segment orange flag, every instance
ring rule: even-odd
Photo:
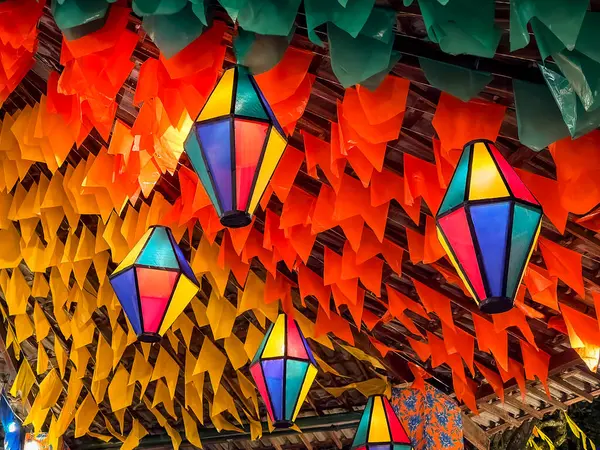
[[[550,355],[541,350],[536,350],[534,347],[523,341],[520,341],[523,359],[523,363],[527,379],[534,380],[536,376],[544,386],[549,397],[550,397],[550,393],[547,380],[549,367]]]
[[[330,309],[331,288],[323,284],[323,279],[303,264],[298,264],[298,282],[301,298],[303,299],[310,295],[314,296],[317,300],[322,309],[327,315],[329,318]]]
[[[585,298],[585,291],[582,273],[582,265],[581,261],[582,255],[575,251],[566,248],[543,237],[540,237],[539,242],[540,249],[550,275],[559,278],[574,290],[583,298]]]
[[[506,331],[496,331],[492,323],[481,317],[476,314],[472,315],[477,340],[478,348],[482,351],[487,352],[491,352],[495,358],[499,366],[508,371],[509,367],[508,360],[508,337]]]
[[[424,236],[417,232],[407,227],[406,226],[405,231],[407,236],[409,256],[412,264],[417,264],[423,262],[424,258],[425,248],[425,240]]]
[[[551,277],[547,270],[530,263],[527,268],[524,276],[523,281],[533,300],[536,302],[558,311],[559,309],[557,295],[557,277]]]
[[[422,362],[426,362],[431,355],[431,350],[430,345],[424,342],[418,341],[409,337],[407,337],[409,344],[415,352]]]
[[[445,323],[447,326],[453,330],[455,329],[449,298],[433,289],[418,281],[413,278],[411,278],[419,296],[428,313],[434,312],[437,314],[441,321]]]
[[[442,91],[432,123],[440,139],[442,146],[442,152],[448,153],[454,149],[462,149],[467,142],[476,139],[487,139],[495,141],[503,121],[506,107],[502,105],[475,98],[466,103]]]
[[[329,316],[320,308],[319,308],[315,325],[315,339],[322,335],[331,332],[336,336],[342,339],[353,346],[354,344],[354,338],[349,323],[334,312],[330,312]]]
[[[407,203],[412,204],[416,198],[422,197],[429,207],[432,213],[436,213],[441,203],[445,191],[440,186],[436,166],[426,161],[422,160],[407,153],[403,153],[404,171],[404,192]]]
[[[503,382],[501,376],[492,370],[487,368],[480,363],[476,362],[475,364],[479,370],[486,379],[502,402],[504,403],[504,395]]]
[[[550,145],[549,148],[555,162],[560,195],[560,205],[574,214],[584,214],[600,203],[600,188],[598,181],[600,174],[600,155],[597,150],[600,145],[600,134],[599,130],[595,130],[575,140],[568,137]]]
[[[517,327],[531,345],[537,348],[533,334],[523,312],[517,308],[513,308],[510,310],[503,313],[493,315],[494,328],[496,332],[500,332],[512,326]]]

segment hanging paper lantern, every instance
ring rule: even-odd
[[[268,414],[275,427],[282,428],[290,427],[295,420],[317,373],[317,366],[311,350],[296,321],[282,313],[267,332],[250,366],[250,372],[254,380],[267,409]]]
[[[185,143],[185,149],[192,165],[214,206],[223,225],[229,227],[242,227],[250,224],[252,215],[260,200],[284,152],[287,142],[285,134],[253,77],[244,67],[238,66],[225,71],[196,120]]]
[[[436,218],[438,238],[465,285],[483,312],[493,314],[510,310],[537,239],[541,227],[542,207],[491,141],[479,140],[468,143],[465,147]]]
[[[413,450],[411,442],[402,424],[398,418],[389,401],[384,395],[374,395],[369,398],[356,431],[351,448],[353,450]]]
[[[110,277],[110,283],[129,321],[140,341],[147,342],[157,342],[183,311],[198,291],[198,281],[168,227],[160,226],[152,226],[119,265]]]

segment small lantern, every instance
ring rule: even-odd
[[[235,228],[250,224],[252,215],[260,200],[282,156],[287,144],[286,136],[252,75],[241,65],[225,71],[197,118],[184,145],[185,150],[192,165],[215,208],[224,226]]]
[[[469,143],[465,146],[436,218],[438,238],[468,290],[479,305],[481,311],[491,314],[505,312],[511,309],[525,270],[534,248],[541,228],[542,210],[540,205],[493,143],[486,140],[478,140]]]
[[[353,450],[412,450],[413,448],[405,430],[388,400],[384,395],[374,395],[369,398],[356,431],[351,448]]]
[[[265,404],[270,419],[276,428],[288,428],[293,424],[298,414],[317,373],[317,366],[311,350],[298,325],[294,319],[281,314],[267,332],[250,366],[250,372]]]
[[[152,226],[119,265],[109,279],[115,293],[134,331],[141,342],[157,342],[198,292],[198,281],[168,227],[160,226]]]

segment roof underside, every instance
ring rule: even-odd
[[[481,98],[508,106],[497,143],[500,150],[513,166],[550,178],[556,178],[554,161],[547,150],[535,153],[518,142],[511,77],[542,82],[534,62],[540,59],[532,34],[532,43],[524,49],[509,53],[509,1],[496,1],[496,22],[504,32],[494,60],[464,56],[452,57],[442,52],[437,45],[427,41],[424,23],[417,3],[405,8],[400,0],[376,2],[397,10],[396,47],[403,55],[392,74],[412,81],[400,138],[388,144],[385,168],[403,174],[402,154],[407,153],[433,163],[432,139],[436,134],[431,122],[441,93],[427,83],[416,57],[422,56],[491,72],[495,77],[481,94]],[[506,385],[507,403],[501,404],[481,375],[476,380],[480,385],[477,396],[481,414],[475,417],[466,407],[463,412],[474,421],[465,424],[465,434],[473,442],[527,420],[584,399],[588,401],[600,393],[600,377],[590,372],[570,348],[567,336],[548,328],[547,323],[555,312],[527,298],[527,304],[543,313],[544,319],[528,320],[540,348],[551,355],[550,373],[552,400],[539,393],[544,390],[539,383],[527,382],[530,390],[523,403],[513,381]],[[305,434],[267,435],[259,441],[250,441],[247,435],[235,437],[230,434],[205,438],[205,449],[259,448],[301,449],[306,448],[340,448],[350,443],[357,419],[354,413],[364,407],[365,397],[352,389],[337,399],[315,384],[301,415],[306,417],[339,414],[323,429],[307,421]],[[426,215],[431,215],[424,205],[418,229],[397,202],[391,201],[385,236],[406,250],[400,276],[384,265],[383,282],[419,302],[411,277],[422,282],[451,298],[455,325],[474,335],[473,314],[480,314],[474,302],[451,284],[432,265],[412,264],[408,256],[407,227],[424,234]],[[329,142],[331,121],[336,121],[336,101],[343,99],[344,91],[333,74],[327,50],[308,41],[304,17],[300,15],[292,45],[316,53],[309,71],[316,76],[308,106],[289,142],[298,149],[303,150],[302,130]],[[589,291],[599,289],[600,241],[595,233],[577,224],[571,215],[564,236],[545,218],[541,235],[582,254],[583,272],[588,298],[577,297],[569,287],[559,282],[558,292],[561,302],[589,314],[593,309]],[[39,46],[34,67],[2,106],[3,115],[39,102],[51,70],[62,71],[59,61],[62,36],[47,7],[40,23]],[[383,360],[389,378],[398,384],[413,380],[406,361],[424,366],[408,344],[405,335],[412,335],[396,320],[378,324],[372,335],[385,344],[400,350]],[[132,104],[140,66],[147,58],[158,58],[159,52],[140,27],[140,20],[131,14],[129,28],[141,36],[133,56],[136,66],[118,96],[117,118],[132,126],[139,109]],[[335,352],[319,347],[315,352],[342,375],[348,376],[355,382],[373,378],[375,369],[343,352]],[[335,228],[318,235],[307,266],[322,275],[325,246],[341,254],[346,239],[341,229]],[[153,448],[170,448],[163,429],[141,402],[131,409],[155,439]],[[71,150],[68,161],[72,166],[107,145],[94,129],[80,148]],[[453,390],[450,369],[445,364],[434,369],[425,364],[426,369],[432,376],[431,383],[450,395]],[[163,176],[155,188],[172,203],[178,198],[180,190],[177,176]],[[308,174],[303,163],[294,185],[316,196],[325,178],[315,179]],[[419,329],[442,337],[440,322],[436,317],[429,321],[408,312]],[[509,357],[520,360],[519,342],[524,336],[512,327],[509,331]],[[317,379],[323,387],[345,386],[349,380],[328,373],[320,373]],[[94,314],[95,324],[110,337],[110,324],[106,315],[99,309]],[[385,311],[381,303],[367,296],[364,307],[381,318]],[[72,428],[65,436],[72,449],[91,448],[85,438],[74,440]],[[475,350],[475,360],[489,367],[496,367],[490,354]],[[247,320],[255,320],[248,315],[238,319],[234,329],[243,341]],[[23,350],[29,360],[35,361],[37,353],[35,343],[24,342]],[[9,374],[14,370],[14,354],[2,361],[0,373]],[[357,336],[357,345],[379,357],[364,335]],[[30,168],[30,176],[35,179],[46,170],[40,162]],[[308,300],[307,316],[314,319],[317,302]],[[273,196],[268,207],[280,213],[282,204]],[[94,230],[97,218],[82,216],[82,221]],[[537,250],[531,259],[536,265],[545,264]],[[256,226],[262,230],[265,213],[258,212]],[[264,270],[256,261],[251,268],[264,278]],[[186,354],[165,344],[183,362]],[[48,299],[43,305],[51,318],[52,301]],[[198,224],[192,240],[197,242],[202,232]],[[99,422],[93,427],[99,432],[105,432],[105,425]],[[439,264],[450,272],[454,269],[443,259]],[[191,353],[199,354],[200,345],[192,343]],[[183,242],[182,249],[190,255],[190,242]],[[600,10],[600,0],[592,0],[592,9]],[[66,240],[66,221],[58,232]],[[282,272],[294,280],[296,275],[281,267]],[[234,55],[229,47],[226,59],[231,63]],[[229,27],[227,38],[230,47],[233,28]],[[131,347],[123,356],[132,360]],[[225,377],[235,376],[230,367]],[[231,292],[237,292],[232,278]],[[94,274],[89,281],[97,285]],[[156,358],[156,347],[150,358]],[[100,408],[109,408],[107,401]],[[25,273],[29,281],[33,274]],[[349,166],[346,173],[354,174]],[[182,396],[181,385],[177,395]]]

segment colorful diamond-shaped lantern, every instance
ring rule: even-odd
[[[290,427],[295,420],[317,373],[317,366],[311,350],[298,325],[294,319],[281,314],[267,332],[250,366],[250,371],[267,409],[268,414],[275,427],[282,428]]]
[[[374,395],[369,398],[356,431],[351,448],[353,450],[413,450],[411,442],[402,424],[398,418],[389,401],[384,395]]]
[[[198,291],[198,281],[168,227],[160,226],[152,226],[119,265],[110,277],[110,283],[129,321],[140,341],[147,342],[157,342],[186,307]]]
[[[541,227],[542,209],[540,205],[493,143],[486,140],[477,140],[469,143],[465,146],[436,218],[438,237],[462,280],[482,311],[490,314],[508,311],[513,305],[516,294],[537,239]]]
[[[251,216],[256,208],[282,156],[287,144],[286,136],[254,79],[244,67],[238,66],[225,71],[197,118],[185,143],[185,150],[192,165],[215,208],[223,225],[229,227],[242,227],[251,223]]]

